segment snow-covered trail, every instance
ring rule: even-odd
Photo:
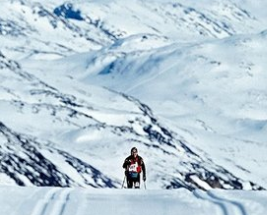
[[[171,190],[131,190],[99,189],[91,190],[80,188],[47,188],[25,187],[0,187],[0,215],[102,215],[107,214],[111,215],[126,214],[131,215],[135,214],[150,215],[190,215],[194,214],[201,215],[266,215],[267,207],[266,205],[267,195],[266,191],[259,192],[245,191],[227,191],[215,190],[207,192],[198,190],[191,192],[185,189]]]

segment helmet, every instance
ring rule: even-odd
[[[131,149],[131,153],[132,155],[134,151],[138,152],[138,151],[136,147],[134,147]]]

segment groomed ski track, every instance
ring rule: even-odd
[[[94,189],[72,188],[57,188],[15,187],[0,187],[1,193],[6,195],[1,195],[0,200],[0,215],[103,215],[116,215],[123,214],[132,215],[136,214],[149,215],[190,215],[194,214],[199,215],[263,215],[266,211],[265,201],[267,196],[267,192],[229,191],[214,190],[206,192],[200,190],[196,190],[192,192],[184,189],[172,190],[142,190],[112,189]]]

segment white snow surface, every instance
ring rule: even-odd
[[[65,1],[39,0],[1,0],[0,5],[0,206],[0,215],[11,214],[15,215],[122,214],[142,214],[265,215],[267,210],[266,205],[267,190],[267,143],[266,139],[267,133],[267,50],[266,1],[262,0],[183,0],[179,1],[169,0],[102,0],[98,1],[74,0]],[[137,147],[147,166],[147,189],[136,190],[112,189],[106,188],[121,188],[124,172],[121,165],[133,145]]]
[[[29,215],[89,215],[107,214],[111,215],[124,214],[129,214],[133,215],[138,214],[148,215],[152,214],[159,215],[174,215],[178,214],[189,215],[195,214],[202,215],[246,215],[250,214],[257,215],[264,215],[267,209],[266,204],[264,200],[267,196],[267,192],[235,191],[228,191],[214,190],[207,192],[197,190],[190,192],[184,189],[172,190],[126,190],[94,189],[90,190],[80,188],[25,188],[0,187],[1,193],[5,193],[5,198],[2,194],[0,197],[0,214]]]

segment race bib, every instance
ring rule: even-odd
[[[138,166],[137,162],[135,163],[130,165],[129,170],[131,172],[137,172],[137,168]]]
[[[141,168],[138,164],[137,162],[135,163],[130,165],[129,170],[129,172],[135,172],[140,173],[141,172]]]

